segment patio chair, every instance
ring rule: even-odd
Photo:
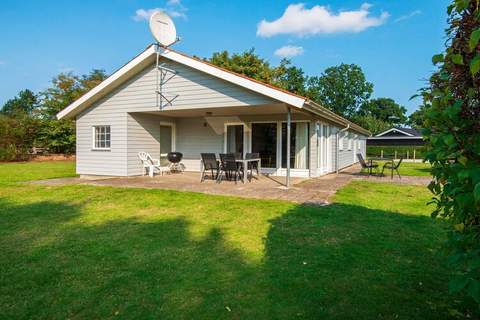
[[[237,164],[235,160],[235,156],[232,152],[227,154],[220,154],[220,160],[221,164],[220,167],[220,171],[217,178],[217,182],[220,183],[222,179],[223,175],[222,173],[224,173],[227,179],[231,179],[233,174],[233,177],[236,184],[238,180],[241,176],[241,170]]]
[[[400,166],[403,160],[403,157],[400,157],[400,159],[395,165],[395,163],[392,159],[391,163],[390,161],[384,164],[381,174],[383,175],[385,168],[391,170],[391,179],[393,179],[393,174],[395,170],[401,180],[401,176],[398,169]]]
[[[209,170],[211,173],[212,180],[216,180],[218,177],[220,169],[220,165],[214,153],[201,153],[201,157],[203,165],[203,168],[201,176],[201,182],[205,181],[206,174]]]
[[[369,175],[373,174],[372,173],[372,171],[374,168],[377,174],[378,172],[378,164],[377,164],[373,162],[369,164],[365,161],[362,154],[361,153],[357,153],[357,157],[361,165],[363,171],[363,169],[365,169],[367,170]]]
[[[252,177],[253,173],[253,170],[255,170],[257,174],[258,177],[259,175],[259,173],[258,162],[249,162],[248,165],[248,170],[250,170],[250,174]],[[247,153],[246,155],[246,159],[256,159],[260,158],[260,154],[258,153]]]
[[[138,154],[138,158],[139,158],[142,164],[142,175],[145,175],[148,171],[149,177],[153,177],[155,172],[159,172],[161,174],[170,172],[170,168],[167,166],[161,166],[160,161],[160,160],[152,158],[149,153],[145,152],[139,152]]]

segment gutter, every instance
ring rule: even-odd
[[[339,172],[339,135],[344,132],[348,131],[349,127],[350,129],[350,124],[348,123],[346,127],[336,132],[336,162],[335,160],[336,168],[336,174],[340,173]]]

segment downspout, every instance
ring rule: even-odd
[[[347,124],[347,127],[344,128],[338,131],[337,130],[336,137],[336,162],[335,160],[336,168],[336,174],[340,173],[339,172],[339,138],[340,134],[346,131],[350,128],[350,124]]]

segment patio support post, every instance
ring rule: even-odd
[[[286,155],[287,161],[286,166],[287,164],[286,183],[286,187],[289,188],[290,184],[290,158],[291,138],[291,108],[287,106],[287,146]]]

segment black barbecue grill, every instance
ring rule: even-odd
[[[184,167],[183,164],[180,163],[183,157],[183,154],[180,152],[170,152],[167,154],[167,158],[170,163],[171,161],[170,169],[171,171],[178,172],[182,172],[184,171]]]

